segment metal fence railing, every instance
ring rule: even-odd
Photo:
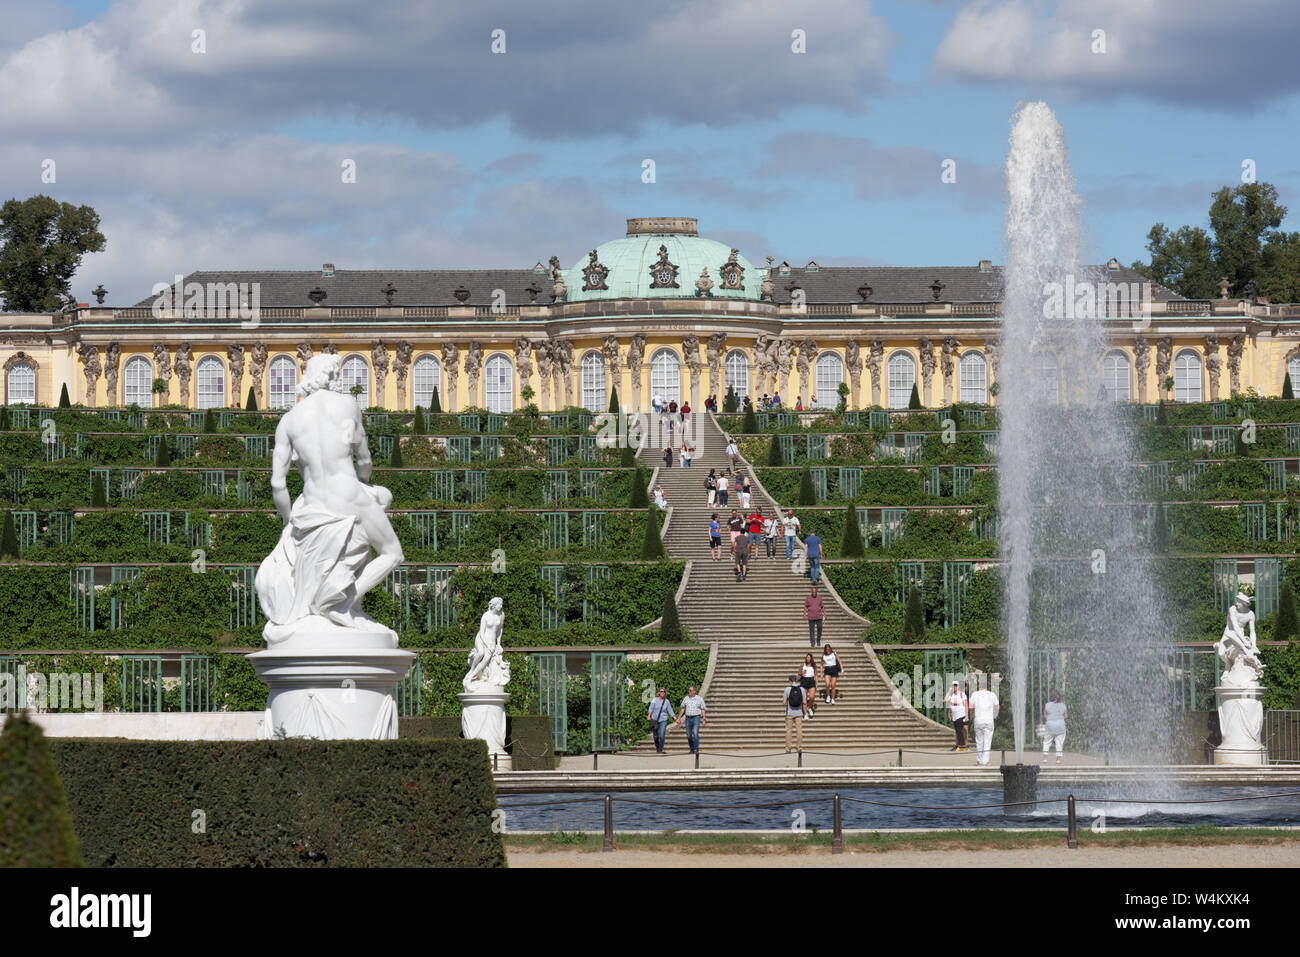
[[[1266,710],[1264,716],[1262,742],[1267,749],[1268,761],[1273,764],[1283,764],[1300,763],[1300,710]]]

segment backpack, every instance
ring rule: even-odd
[[[803,689],[798,685],[790,686],[790,690],[787,703],[789,708],[802,708],[803,700]]]

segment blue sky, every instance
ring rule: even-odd
[[[729,0],[624,10],[596,0],[570,0],[541,6],[521,0],[420,7],[397,0],[236,3],[226,0],[47,0],[0,13],[0,81],[12,94],[0,108],[0,180],[7,198],[43,192],[100,210],[109,248],[87,258],[73,285],[79,299],[101,281],[115,303],[133,302],[176,272],[215,268],[438,267],[526,266],[557,253],[567,265],[621,231],[629,215],[696,215],[705,234],[740,247],[748,258],[843,264],[948,265],[1003,258],[1001,175],[1011,116],[1019,99],[1046,99],[1065,129],[1095,261],[1139,259],[1151,224],[1204,224],[1212,190],[1240,182],[1244,159],[1298,211],[1283,225],[1300,230],[1300,83],[1289,46],[1300,27],[1294,3],[1242,0],[1224,20],[1215,4],[1198,0],[907,2]],[[349,157],[357,162],[357,183],[341,184],[338,166]],[[41,183],[39,164],[57,160],[57,182]],[[489,50],[494,28],[506,30],[506,53]],[[943,160],[956,161],[956,183],[940,182]],[[806,53],[791,52],[791,31],[805,30]],[[656,182],[641,182],[645,158],[656,161]],[[192,30],[204,29],[206,50],[192,50]]]

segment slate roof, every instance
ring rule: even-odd
[[[470,291],[466,305],[492,305],[493,290],[504,290],[506,306],[527,305],[530,301],[526,288],[534,285],[540,292],[535,302],[545,305],[551,301],[550,273],[524,269],[446,270],[336,270],[332,277],[322,277],[320,270],[229,271],[197,271],[186,276],[186,283],[259,283],[261,307],[300,307],[314,305],[308,294],[317,287],[326,292],[322,307],[386,305],[382,289],[390,281],[396,289],[392,302],[394,306],[448,306],[460,304],[453,294],[459,287]],[[780,304],[790,303],[790,284],[803,288],[808,304],[862,302],[857,289],[864,284],[873,287],[868,302],[919,303],[936,301],[930,286],[937,279],[944,284],[937,300],[962,303],[999,301],[1001,297],[1001,266],[984,273],[977,267],[821,267],[813,271],[805,267],[790,267],[788,275],[781,275],[781,265],[773,265],[774,300]],[[1125,266],[1112,271],[1100,266],[1087,268],[1108,282],[1145,282],[1144,277]],[[1157,284],[1153,289],[1154,298],[1161,301],[1184,298]],[[154,295],[135,304],[138,308],[151,306]],[[689,297],[691,277],[685,277],[683,293]]]

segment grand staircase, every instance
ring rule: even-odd
[[[819,663],[822,648],[811,649],[802,606],[811,586],[806,574],[798,574],[784,557],[783,538],[776,559],[768,559],[762,547],[751,557],[747,581],[736,582],[725,522],[733,505],[739,508],[739,495],[732,494],[727,508],[708,508],[704,481],[711,467],[721,471],[727,464],[726,439],[711,414],[692,413],[696,455],[690,468],[681,468],[675,449],[673,469],[663,469],[662,456],[667,437],[656,446],[654,433],[641,453],[642,464],[658,469],[655,481],[662,486],[672,511],[664,543],[674,557],[691,561],[688,581],[678,606],[680,620],[698,640],[717,644],[716,667],[705,693],[709,720],[701,736],[702,752],[784,751],[783,690],[810,650]],[[891,687],[872,653],[857,642],[868,623],[845,608],[826,588],[825,568],[819,590],[825,603],[825,618],[821,644],[830,643],[843,663],[837,704],[820,703],[813,719],[804,721],[804,751],[863,751],[899,748],[934,750],[952,747],[952,732],[906,707],[893,707]],[[711,561],[708,542],[710,512],[717,511],[723,526],[722,560]],[[757,486],[752,468],[744,467],[753,487],[753,504],[769,516],[778,506]],[[684,730],[670,726],[668,751],[686,749]],[[654,751],[649,737],[633,750]]]

